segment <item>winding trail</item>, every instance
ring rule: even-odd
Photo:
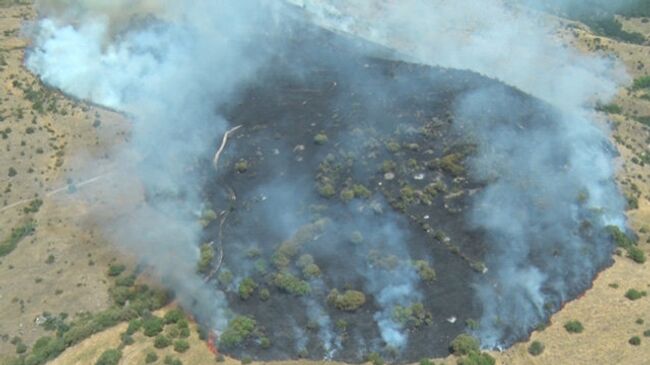
[[[48,192],[44,194],[44,197],[50,197],[57,194],[68,190],[71,185],[77,188],[80,188],[86,185],[88,185],[98,181],[106,177],[111,174],[110,172],[105,174],[99,175],[76,184],[67,184],[67,185]],[[33,198],[31,199],[25,199],[15,202],[0,209],[0,213],[9,209],[26,204],[34,200]]]

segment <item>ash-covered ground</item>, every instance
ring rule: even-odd
[[[498,177],[473,177],[472,170],[480,142],[468,127],[466,110],[459,116],[459,106],[472,93],[491,89],[497,97],[478,112],[482,122],[523,135],[560,128],[558,114],[549,106],[514,89],[472,72],[423,66],[392,60],[389,51],[314,27],[307,27],[292,38],[286,50],[273,58],[235,100],[220,110],[233,126],[242,126],[231,133],[213,174],[213,155],[223,140],[214,138],[214,150],[206,151],[201,167],[205,170],[204,255],[211,263],[201,269],[214,288],[225,292],[232,315],[229,327],[221,335],[221,351],[266,360],[300,357],[360,361],[373,351],[400,362],[447,354],[450,341],[463,332],[478,332],[485,321],[484,305],[476,296],[477,283],[498,288],[500,284],[488,259],[504,246],[491,246],[485,232],[470,217],[475,196]],[[567,279],[573,269],[561,267],[562,241],[529,250],[528,258],[551,283],[566,280],[567,291],[555,292],[554,284],[539,289],[546,295],[540,323],[565,302],[588,287],[590,279]],[[590,223],[594,213],[578,202],[572,205],[582,224],[574,233],[588,241],[606,240],[599,227]],[[522,337],[522,330],[505,319],[500,338],[505,345]],[[611,245],[605,244],[605,256],[584,249],[584,257],[600,269],[610,261]],[[560,146],[548,162],[560,172],[568,160]],[[516,116],[503,119],[503,111],[516,103]],[[489,318],[497,327],[501,318]]]

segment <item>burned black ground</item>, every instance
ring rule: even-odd
[[[225,352],[267,360],[303,357],[361,361],[372,351],[401,362],[448,354],[449,342],[459,334],[472,330],[481,314],[472,285],[486,270],[484,259],[488,249],[483,232],[468,224],[466,215],[474,195],[486,183],[471,180],[468,163],[476,149],[470,134],[454,128],[456,100],[475,90],[496,87],[530,108],[530,114],[552,122],[553,113],[548,106],[498,82],[467,71],[431,67],[390,60],[390,52],[326,31],[309,27],[288,41],[289,45],[241,93],[237,101],[222,108],[232,126],[242,125],[232,136],[219,163],[218,172],[205,174],[206,211],[210,208],[219,216],[206,226],[204,240],[223,252],[223,262],[210,284],[225,291],[233,314],[246,315],[256,321],[256,328],[238,344],[224,347]],[[436,271],[435,281],[419,279],[413,284],[425,311],[402,326],[409,339],[404,348],[393,348],[384,342],[375,315],[381,311],[393,312],[395,308],[382,308],[375,295],[384,280],[405,274],[404,267],[416,271],[422,260]],[[326,302],[331,289],[364,291],[366,303],[352,312],[342,311]],[[309,275],[299,263],[301,255],[311,255],[321,274]],[[293,293],[278,282],[278,273],[289,273],[296,279]],[[214,137],[215,150],[206,152],[203,168],[211,172],[211,158],[222,139]],[[310,293],[298,293],[306,282]],[[250,290],[240,291],[243,279]],[[549,313],[560,304],[551,303]],[[491,111],[486,109],[485,118],[491,118]]]

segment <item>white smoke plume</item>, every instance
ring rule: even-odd
[[[270,1],[212,1],[202,2],[133,0],[113,1],[65,1],[45,0],[37,2],[40,18],[32,28],[34,42],[26,57],[26,65],[46,83],[76,97],[115,109],[126,114],[133,123],[130,150],[117,157],[124,164],[131,164],[134,155],[139,177],[147,188],[151,205],[144,205],[105,228],[117,242],[151,266],[176,293],[182,304],[194,311],[203,322],[221,328],[225,325],[224,301],[220,293],[206,286],[196,272],[201,228],[194,214],[200,207],[198,172],[191,169],[197,156],[213,147],[206,145],[217,140],[227,127],[227,122],[215,112],[217,107],[228,100],[237,90],[237,86],[254,76],[257,68],[264,63],[264,49],[274,41],[262,35],[278,26],[274,17],[276,6]]]

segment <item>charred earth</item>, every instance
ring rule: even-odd
[[[242,126],[230,134],[214,170],[213,155],[224,139],[213,135],[214,145],[192,169],[204,171],[204,241],[199,270],[214,288],[225,293],[232,315],[228,327],[219,334],[220,351],[265,360],[293,358],[332,359],[356,362],[375,352],[400,363],[449,353],[449,342],[462,333],[479,331],[485,315],[485,303],[477,299],[476,288],[482,285],[499,287],[498,277],[491,277],[494,263],[488,233],[472,221],[474,198],[498,177],[473,174],[479,139],[463,120],[468,114],[458,112],[464,98],[478,90],[491,90],[499,97],[481,109],[477,119],[518,135],[534,134],[543,129],[559,129],[558,114],[549,106],[517,90],[472,72],[425,66],[399,61],[391,51],[318,28],[305,26],[286,41],[287,45],[239,92],[237,99],[220,110],[232,126]],[[584,259],[593,262],[594,270],[574,278],[572,268],[563,268],[563,254],[562,241],[530,250],[526,257],[551,283],[563,282],[568,290],[557,293],[552,285],[540,289],[545,295],[544,310],[536,315],[541,321],[588,287],[594,274],[611,261],[612,244],[594,215],[579,199],[573,204],[577,218],[567,223],[577,236],[601,248],[583,252]],[[498,340],[507,345],[527,335],[534,325],[512,326],[506,319]],[[551,164],[560,172],[567,162],[561,145],[553,154]],[[513,104],[518,104],[516,117],[503,119],[503,111]],[[489,318],[496,324],[503,319]]]

